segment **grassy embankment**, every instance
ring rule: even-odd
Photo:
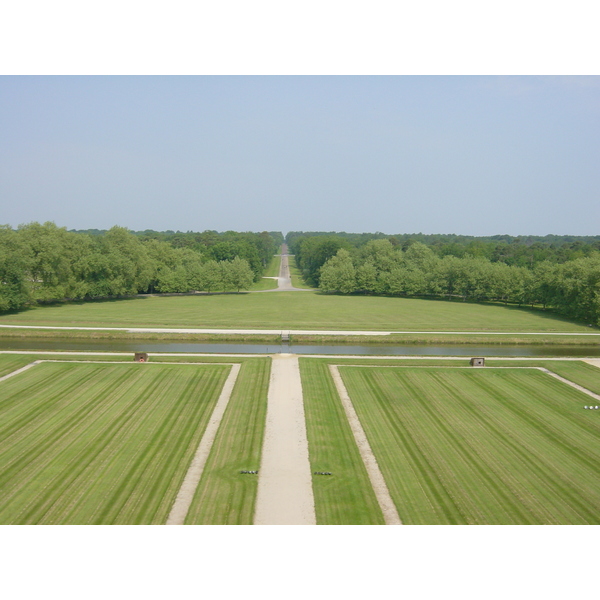
[[[0,523],[164,523],[230,369],[224,357],[205,360],[206,365],[167,365],[44,363],[1,383],[0,420],[0,459],[4,467],[0,476],[0,486],[3,490],[3,504],[0,508]],[[250,462],[255,463],[262,443],[269,359],[239,359],[244,363],[213,449],[222,449],[207,464],[211,493],[218,505],[216,519],[220,518],[219,509],[228,511],[222,522],[247,522],[254,509],[256,482],[244,480],[242,475],[212,472],[215,464],[236,473]],[[0,355],[0,370],[2,374],[35,360],[36,356]],[[250,423],[253,433],[245,440],[235,440],[231,430],[239,428],[241,422]],[[72,356],[72,360],[86,359],[81,356]],[[112,361],[117,357],[101,357]]]
[[[333,386],[325,367],[328,363],[347,364],[339,368],[402,519],[404,523],[599,523],[595,508],[600,500],[600,454],[598,413],[581,410],[584,404],[590,404],[590,397],[538,371],[519,369],[456,369],[462,361],[437,360],[359,361],[332,359],[301,359],[312,467],[334,472],[333,477],[312,477],[319,523],[365,523],[363,513],[376,520],[380,511],[367,507],[365,484],[351,449],[355,446]],[[600,370],[584,363],[567,361],[523,361],[524,366],[544,366],[596,392],[600,386]],[[515,366],[520,363],[498,360],[487,364]],[[387,368],[383,365],[407,365],[403,368]],[[371,368],[349,366],[354,362]],[[423,368],[415,365],[438,365]]]
[[[234,294],[169,297],[150,297],[96,302],[61,304],[34,308],[17,313],[0,315],[0,325],[107,327],[205,328],[233,329],[402,331],[407,333],[373,337],[353,336],[293,336],[295,343],[325,342],[332,343],[429,344],[568,344],[587,345],[600,339],[600,329],[568,321],[543,311],[499,305],[402,298],[332,296],[306,292],[281,292],[270,294]],[[74,331],[14,330],[0,328],[0,337],[53,337],[99,339],[154,339],[196,341],[275,341],[278,335],[262,334],[258,337],[233,334],[136,334],[114,331]],[[571,333],[595,333],[598,337],[568,335]],[[492,332],[509,332],[515,335],[488,335]],[[561,333],[553,336],[531,335],[536,333]],[[459,331],[469,333],[465,335],[452,334]]]

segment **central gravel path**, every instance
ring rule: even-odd
[[[294,287],[292,283],[289,265],[289,255],[287,250],[287,246],[283,243],[280,256],[280,268],[278,277],[268,277],[268,278],[277,280],[278,286],[276,289],[254,291],[253,293],[262,293],[288,291],[295,291],[306,292],[315,290]]]
[[[281,354],[273,356],[267,408],[266,425],[261,464],[259,471],[258,489],[254,523],[286,525],[316,524],[316,519],[303,403],[303,399],[298,357],[294,355]]]

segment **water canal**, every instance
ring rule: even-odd
[[[294,353],[299,354],[398,356],[501,356],[545,357],[556,356],[579,357],[600,357],[600,344],[580,346],[540,345],[519,345],[515,346],[497,345],[455,345],[451,346],[415,345],[315,345],[279,344],[202,343],[134,342],[118,340],[37,340],[29,338],[22,340],[0,340],[0,350],[55,351],[94,351],[98,352],[199,353],[250,354]]]

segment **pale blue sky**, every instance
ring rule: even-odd
[[[475,235],[600,234],[600,77],[357,76],[71,77],[2,76],[0,82],[0,222],[14,226],[31,221],[51,221],[71,229],[108,228],[116,224],[136,230],[316,230],[448,233]]]

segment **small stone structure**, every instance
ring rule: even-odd
[[[136,352],[134,357],[134,361],[137,362],[148,362],[148,354],[143,352]]]
[[[475,357],[470,359],[470,365],[476,367],[481,367],[485,366],[485,358],[481,357]]]

